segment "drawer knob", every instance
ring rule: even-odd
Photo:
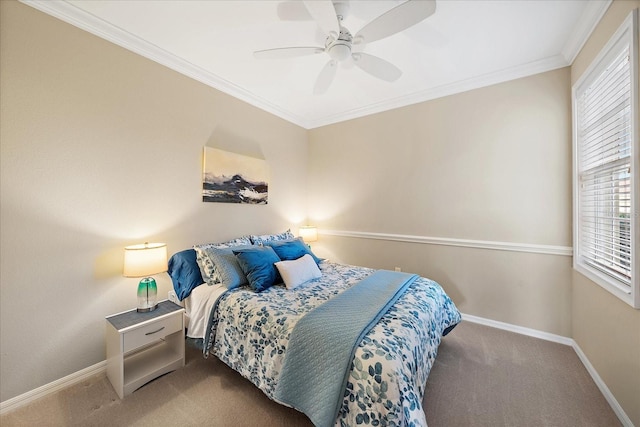
[[[166,328],[164,326],[162,327],[161,328],[154,331],[145,333],[146,336],[152,335],[161,331]]]

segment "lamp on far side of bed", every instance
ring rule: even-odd
[[[137,308],[137,312],[147,312],[155,310],[157,306],[157,291],[156,280],[149,276],[168,271],[167,252],[166,243],[144,243],[125,247],[123,276],[128,277],[143,277],[139,283],[137,294],[138,303]]]
[[[307,245],[311,242],[314,242],[318,240],[317,227],[315,226],[303,226],[299,228],[299,235]]]

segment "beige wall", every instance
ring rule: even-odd
[[[566,68],[313,130],[309,134],[309,217],[323,229],[561,246],[571,246],[571,168],[569,68]],[[440,281],[462,312],[566,336],[571,336],[571,257],[563,256],[395,242],[334,236],[327,245],[324,238],[313,247],[342,262],[385,268],[399,267]]]
[[[572,311],[573,337],[634,424],[640,427],[640,310],[635,310],[625,303],[579,273],[573,272]],[[575,60],[571,70],[572,84],[577,81],[633,8],[640,8],[640,1],[614,1]]]
[[[20,3],[1,0],[1,156],[1,219],[0,398],[1,402],[105,360],[104,316],[134,307],[137,280],[121,277],[123,246],[146,241],[166,241],[170,254],[199,242],[216,241],[247,233],[277,232],[304,220],[306,201],[299,196],[306,190],[307,131]],[[201,203],[201,151],[206,144],[266,158],[271,170],[268,206]],[[160,296],[166,295],[171,283],[166,274],[157,275]]]
[[[571,246],[571,136],[570,87],[631,8],[638,7],[638,1],[615,1],[581,53],[571,67],[317,129],[307,131],[19,3],[0,0],[1,181],[0,314],[0,398],[1,402],[104,360],[104,316],[133,306],[136,280],[121,278],[122,246],[147,240],[166,241],[172,253],[198,242],[221,240],[244,233],[277,231],[302,221],[308,213],[311,221],[325,229],[561,246]],[[575,338],[633,422],[640,426],[640,314],[570,269],[571,257],[321,235],[313,250],[336,261],[383,268],[401,267],[438,280],[465,313]],[[200,156],[204,144],[266,158],[272,170],[268,207],[200,203]],[[161,296],[171,287],[167,275],[158,276]]]

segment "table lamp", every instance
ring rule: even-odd
[[[167,249],[165,243],[144,243],[125,247],[124,260],[124,268],[123,275],[126,277],[143,277],[139,283],[137,294],[138,303],[137,308],[137,312],[149,312],[157,309],[157,290],[156,281],[149,276],[167,271]]]
[[[318,240],[317,227],[315,226],[303,226],[299,228],[299,236],[302,237],[303,241],[308,244],[309,242],[313,242]]]

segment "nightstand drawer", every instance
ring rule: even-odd
[[[124,334],[124,346],[123,350],[125,353],[165,337],[165,336],[181,330],[183,327],[182,311],[174,315],[170,316],[165,319],[157,321],[136,329],[129,331]]]

